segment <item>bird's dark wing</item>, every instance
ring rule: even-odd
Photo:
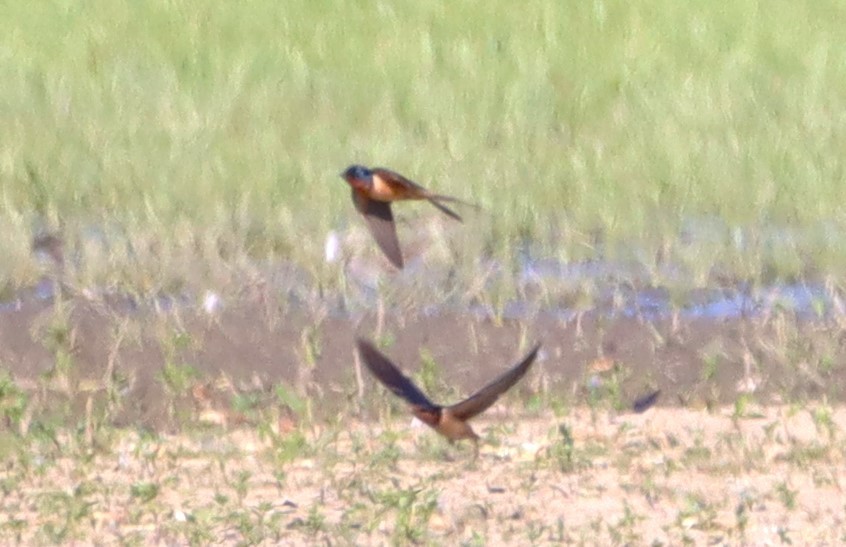
[[[488,408],[505,392],[523,377],[535,359],[540,348],[539,343],[524,357],[522,361],[467,399],[448,408],[450,414],[462,420],[467,420],[479,414]]]
[[[425,411],[436,411],[440,408],[431,402],[414,384],[411,380],[402,374],[390,360],[369,342],[358,338],[357,343],[359,352],[367,367],[376,377],[382,383],[396,395],[402,398],[415,407]]]
[[[364,217],[370,232],[383,252],[393,265],[400,269],[404,268],[403,259],[397,235],[391,208],[389,203],[370,199],[353,189],[352,196],[356,208]]]
[[[657,401],[661,393],[660,389],[655,391],[635,400],[632,406],[632,410],[637,413],[641,413],[644,412],[653,406]]]

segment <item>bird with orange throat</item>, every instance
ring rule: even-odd
[[[396,268],[402,269],[404,264],[391,207],[391,202],[407,200],[426,200],[452,219],[463,222],[462,217],[443,203],[458,203],[476,208],[477,206],[454,197],[434,193],[401,175],[388,169],[379,167],[370,168],[360,165],[351,165],[340,174],[352,188],[352,199],[357,210],[364,216],[370,232],[385,255]]]

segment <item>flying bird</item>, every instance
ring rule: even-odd
[[[411,407],[412,413],[421,421],[452,442],[463,439],[473,440],[476,458],[479,450],[479,437],[468,424],[468,420],[485,411],[504,393],[519,381],[525,374],[535,359],[540,348],[540,344],[536,345],[518,364],[466,399],[450,406],[442,406],[431,402],[423,392],[407,377],[402,374],[392,362],[369,342],[358,338],[357,343],[359,352],[366,365],[376,378],[396,395],[405,400]]]
[[[353,202],[356,208],[366,219],[369,230],[379,246],[393,265],[400,269],[403,269],[403,259],[397,236],[396,229],[390,204],[395,201],[408,200],[427,200],[445,214],[457,221],[463,222],[462,218],[454,211],[445,205],[444,202],[459,203],[473,207],[477,206],[454,197],[433,193],[418,184],[391,170],[379,167],[370,168],[360,165],[351,165],[339,175],[351,186]]]

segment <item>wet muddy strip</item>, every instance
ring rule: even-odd
[[[476,311],[434,314],[366,313],[353,316],[286,311],[256,300],[219,309],[213,314],[185,308],[129,313],[115,307],[78,298],[55,302],[33,299],[0,315],[0,362],[15,384],[48,400],[66,400],[70,408],[82,412],[88,399],[106,399],[115,412],[108,414],[121,424],[141,424],[155,428],[172,426],[174,414],[173,398],[180,399],[188,412],[217,406],[231,407],[233,399],[248,396],[259,403],[283,390],[320,403],[312,406],[316,416],[360,406],[360,396],[376,389],[372,379],[360,371],[353,348],[356,335],[372,339],[388,351],[410,375],[425,365],[448,388],[464,395],[503,369],[537,340],[544,344],[535,367],[517,391],[526,399],[533,395],[574,404],[595,401],[623,407],[643,394],[660,388],[659,405],[705,406],[736,402],[740,396],[762,402],[786,402],[825,397],[834,402],[846,398],[843,324],[831,317],[811,320],[789,311],[743,317],[674,316],[668,317],[587,312],[569,317],[539,313],[527,318],[497,320]],[[173,380],[174,371],[185,371],[182,381]]]

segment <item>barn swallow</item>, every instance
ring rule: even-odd
[[[442,202],[459,203],[473,207],[477,206],[456,198],[431,192],[418,184],[395,172],[381,167],[370,168],[360,165],[351,165],[339,175],[352,187],[352,197],[355,207],[367,220],[369,230],[380,247],[390,261],[399,269],[403,269],[403,259],[398,240],[390,203],[394,201],[407,200],[427,200],[444,213],[455,220],[463,222],[462,218]]]
[[[450,406],[441,406],[431,402],[409,378],[403,375],[391,361],[370,343],[358,338],[357,343],[359,352],[366,365],[376,378],[395,394],[410,404],[414,416],[452,442],[463,439],[473,440],[476,457],[479,450],[479,437],[467,423],[470,419],[486,410],[504,393],[519,381],[525,374],[535,359],[540,347],[539,343],[515,366],[463,401]]]

